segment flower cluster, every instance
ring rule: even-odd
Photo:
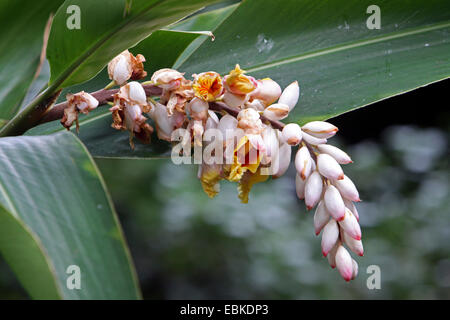
[[[145,59],[142,55],[134,56],[126,50],[108,64],[109,78],[120,87],[114,95],[111,110],[113,121],[112,128],[130,131],[130,145],[134,149],[133,136],[148,144],[154,129],[147,122],[146,114],[152,119],[159,139],[171,142],[181,141],[177,146],[173,145],[172,156],[190,155],[193,147],[195,160],[198,150],[200,154],[198,177],[206,194],[212,198],[220,192],[220,181],[225,180],[238,183],[238,195],[243,203],[248,202],[250,190],[254,184],[282,176],[290,166],[292,147],[299,147],[295,156],[296,180],[296,191],[299,198],[304,199],[308,211],[317,205],[314,217],[315,235],[322,233],[322,251],[333,268],[337,268],[344,279],[348,281],[356,277],[358,268],[357,263],[351,257],[344,245],[359,256],[363,255],[358,213],[354,203],[360,201],[358,192],[354,184],[343,172],[340,165],[353,162],[348,155],[336,147],[327,144],[327,140],[336,134],[338,129],[328,122],[314,121],[301,126],[295,123],[284,124],[278,121],[287,117],[297,104],[300,92],[297,80],[282,90],[278,83],[269,78],[257,79],[248,75],[238,65],[225,76],[213,71],[194,74],[191,80],[185,78],[184,74],[176,70],[167,68],[156,71],[148,82],[127,81],[141,79],[147,75],[142,66]],[[62,122],[67,129],[77,120],[78,112],[86,113],[98,106],[98,101],[89,94],[83,92],[67,96],[68,104]],[[158,89],[158,94],[149,94],[142,85]]]

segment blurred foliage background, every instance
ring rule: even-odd
[[[256,185],[251,192],[249,205],[239,203],[234,183],[222,183],[222,191],[213,201],[204,194],[196,177],[196,166],[176,166],[169,160],[97,160],[116,206],[136,265],[144,297],[149,299],[450,299],[450,213],[449,154],[448,150],[450,121],[447,102],[430,105],[430,98],[442,97],[450,84],[448,80],[330,120],[341,130],[329,143],[342,147],[352,156],[354,163],[345,167],[346,172],[358,186],[363,201],[358,206],[366,256],[357,258],[359,265],[359,277],[348,284],[341,279],[337,271],[331,269],[321,253],[320,240],[313,232],[313,212],[306,213],[303,202],[296,198],[294,182],[295,172],[293,164],[283,178]],[[0,299],[28,298],[8,266],[0,260]],[[369,265],[378,265],[381,269],[381,290],[370,290],[365,286],[368,275],[365,271]]]

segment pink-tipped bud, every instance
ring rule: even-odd
[[[302,130],[313,135],[318,134],[329,134],[333,135],[338,131],[337,127],[327,122],[321,121],[313,121],[306,124],[302,127]]]
[[[326,144],[327,142],[327,140],[325,139],[317,138],[305,132],[302,132],[302,136],[304,140],[308,143],[312,145],[316,145],[317,146],[322,144]]]
[[[352,201],[349,200],[344,198],[344,203],[347,208],[354,214],[357,220],[358,222],[359,220],[359,215],[357,209],[355,205]]]
[[[301,142],[302,138],[302,133],[301,129],[299,125],[295,123],[289,123],[283,128],[282,133],[283,138],[285,142],[292,146],[298,145]]]
[[[324,196],[324,202],[326,207],[328,211],[335,220],[339,221],[343,219],[344,219],[346,210],[343,200],[339,192],[335,186],[329,185],[326,189]]]
[[[300,89],[297,81],[294,81],[288,86],[284,89],[279,99],[278,103],[284,104],[289,106],[290,111],[294,108],[298,101],[300,92]]]
[[[327,178],[331,179],[332,180],[340,180],[344,179],[344,174],[342,169],[335,159],[329,155],[327,154],[319,154],[317,157],[317,166],[320,173]]]
[[[339,235],[339,228],[337,223],[334,219],[330,219],[328,223],[324,226],[323,230],[321,244],[323,256],[327,256],[330,251],[336,243],[338,239]]]
[[[289,109],[288,105],[276,103],[278,104],[273,104],[268,107],[263,111],[263,115],[270,120],[281,120],[287,117],[289,113]]]
[[[317,146],[319,152],[327,154],[331,156],[340,164],[346,164],[351,163],[353,162],[347,153],[346,153],[340,149],[334,146],[326,144],[322,144]]]
[[[318,172],[314,171],[309,177],[306,182],[305,191],[305,203],[306,205],[308,210],[312,209],[318,202],[320,199],[322,195],[323,183],[322,178]]]
[[[352,276],[351,280],[353,280],[357,277],[358,273],[358,266],[357,262],[353,259],[352,260],[352,267],[353,273],[352,271]]]
[[[305,198],[305,189],[306,181],[302,179],[301,178],[299,174],[297,172],[295,179],[296,193],[298,198],[301,199],[301,200]],[[327,219],[327,221],[325,223],[329,221]]]
[[[311,172],[311,167],[312,159],[309,152],[308,148],[306,146],[302,146],[298,151],[295,158],[295,165],[296,169],[300,176],[303,180],[306,180]]]
[[[350,281],[352,279],[353,271],[353,266],[352,259],[348,251],[341,245],[340,245],[337,250],[336,255],[336,265],[341,275],[346,281]]]
[[[316,209],[314,216],[314,222],[315,234],[318,235],[330,219],[330,215],[327,210],[323,201],[320,201]],[[301,181],[304,181],[299,178],[297,178]]]
[[[334,184],[338,189],[343,197],[350,200],[355,202],[359,202],[360,200],[358,191],[352,180],[345,175],[344,174],[344,179],[334,181]]]
[[[340,245],[340,241],[337,241],[336,243],[330,251],[327,256],[327,258],[328,262],[332,269],[336,268],[336,253],[338,248],[341,244]]]
[[[359,224],[356,218],[348,208],[345,208],[345,218],[339,221],[339,225],[341,226],[345,233],[349,234],[348,235],[356,240],[361,240],[361,229]]]
[[[361,240],[357,240],[348,235],[344,230],[342,233],[344,243],[348,246],[348,248],[356,254],[363,257],[364,253],[363,245]]]

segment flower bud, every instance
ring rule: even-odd
[[[147,104],[147,99],[145,91],[141,84],[138,82],[134,81],[127,84],[128,90],[129,98],[131,101],[141,105]]]
[[[352,270],[353,268],[352,276],[351,280],[353,280],[357,277],[358,273],[358,266],[357,262],[353,259],[352,260]]]
[[[99,103],[97,99],[95,98],[90,94],[83,91],[80,92],[75,94],[67,94],[66,97],[68,104],[69,105],[73,104],[81,112],[86,114],[97,107]]]
[[[281,120],[287,117],[289,113],[289,109],[288,105],[276,103],[278,104],[273,104],[269,106],[263,111],[263,115],[270,120]]]
[[[327,259],[332,269],[336,268],[336,253],[338,248],[341,244],[340,241],[337,241],[336,243],[330,251],[328,255],[327,254]]]
[[[269,105],[276,101],[280,97],[281,93],[281,89],[277,82],[273,81],[272,79],[266,78],[267,79],[257,80],[257,88],[250,93],[251,97],[254,99],[258,99],[262,101],[267,105]]]
[[[238,127],[244,130],[246,132],[244,133],[253,134],[259,134],[263,131],[263,127],[262,122],[261,122],[259,113],[255,110],[251,108],[247,109],[244,109],[240,111],[237,117],[238,123]]]
[[[318,138],[311,135],[305,132],[302,132],[302,136],[304,140],[308,143],[312,145],[317,145],[315,146],[322,144],[326,144],[327,142],[327,140],[325,139]]]
[[[299,174],[297,172],[295,179],[296,193],[298,198],[300,199],[304,199],[305,197],[305,189],[306,181],[302,179],[301,178]],[[325,224],[327,223],[329,219],[327,219],[325,223]],[[317,236],[317,233],[316,234]]]
[[[324,201],[320,201],[316,209],[314,216],[314,225],[316,237],[320,233],[323,228],[328,222],[330,219],[330,215],[327,210],[325,206]],[[303,181],[299,177],[298,180]],[[297,177],[298,175],[296,176],[296,180],[297,182]]]
[[[223,101],[229,106],[234,108],[238,108],[245,104],[246,100],[247,102],[248,96],[246,95],[237,95],[230,92],[226,91],[223,96]]]
[[[358,222],[359,220],[359,215],[355,205],[352,201],[349,200],[344,198],[344,203],[347,209],[348,208],[354,215]]]
[[[313,121],[306,124],[302,127],[302,130],[313,135],[315,135],[320,134],[318,135],[327,134],[328,138],[334,135],[338,130],[339,129],[335,126],[327,122],[321,121]]]
[[[356,240],[361,240],[361,229],[359,224],[355,217],[348,208],[345,208],[345,214],[344,219],[339,220],[339,224],[342,228],[348,235]]]
[[[169,117],[167,110],[165,106],[157,102],[155,105],[155,109],[152,114],[152,118],[156,125],[158,137],[160,139],[168,141],[171,141],[171,136],[173,129],[174,131],[174,126],[172,120],[173,117]]]
[[[260,100],[256,99],[255,99],[251,101],[253,102],[248,102],[245,104],[246,108],[252,108],[258,111],[264,111],[265,107],[265,106]]]
[[[212,129],[217,129],[219,122],[219,120],[215,112],[210,110],[208,110],[208,118],[206,122],[205,129],[205,130]]]
[[[270,126],[268,126],[263,130],[262,135],[262,137],[264,141],[264,143],[266,147],[266,151],[265,156],[267,157],[267,161],[263,163],[268,164],[273,156],[277,156],[279,151],[280,145],[278,138],[278,132],[280,132],[276,129],[274,129]],[[289,158],[290,160],[290,155]]]
[[[188,103],[186,107],[192,118],[196,120],[204,120],[208,118],[208,114],[209,106],[208,102],[207,102],[196,97],[195,97]]]
[[[308,210],[312,209],[317,203],[320,199],[322,195],[323,182],[321,177],[319,173],[315,170],[309,177],[306,182],[305,191],[305,203],[307,207]]]
[[[325,258],[338,240],[339,234],[339,229],[338,225],[334,219],[330,219],[323,229],[321,244],[323,256],[324,254]]]
[[[310,175],[311,171],[311,167],[312,159],[309,152],[308,148],[306,146],[302,146],[297,152],[295,159],[295,166],[297,171],[300,175],[300,176],[304,181]]]
[[[291,148],[288,144],[284,143],[283,142],[280,146],[277,156],[278,160],[278,170],[275,164],[274,166],[276,171],[276,172],[273,176],[273,178],[278,178],[284,174],[287,170],[289,167],[291,160]]]
[[[352,259],[350,255],[346,249],[341,245],[337,248],[336,255],[336,259],[335,257],[336,263],[337,269],[338,269],[341,275],[346,281],[350,281],[352,279],[353,271],[353,266]]]
[[[182,80],[184,79],[184,73],[181,73],[176,70],[167,68],[163,68],[154,72],[151,78],[151,80],[155,85],[160,87],[166,90],[173,90],[177,88],[182,84]]]
[[[327,154],[319,154],[317,157],[317,166],[320,173],[321,174],[327,178],[331,179],[332,180],[340,180],[344,179],[344,174],[341,167],[340,166],[334,158]]]
[[[351,163],[353,162],[347,153],[346,153],[340,149],[334,146],[326,144],[321,144],[317,146],[317,147],[320,152],[323,153],[327,154],[331,156],[340,164],[346,164]]]
[[[362,256],[364,255],[364,251],[362,242],[361,240],[357,240],[348,235],[344,230],[342,233],[343,240],[344,242],[348,247],[348,248],[356,254],[360,256]]]
[[[142,112],[140,106],[138,105],[128,105],[124,110],[126,130],[127,129],[131,131],[138,131],[139,129],[139,123],[138,123],[142,116]]]
[[[285,142],[292,146],[298,145],[301,142],[302,138],[302,133],[301,129],[299,125],[295,123],[290,123],[285,126],[284,127],[282,131],[283,138]]]
[[[352,180],[345,175],[344,174],[344,179],[340,180],[337,180],[333,182],[334,184],[338,189],[343,197],[355,202],[359,202],[360,200],[358,191]]]
[[[338,190],[334,186],[330,185],[326,187],[326,190],[324,196],[324,202],[326,207],[328,211],[335,220],[339,221],[345,218],[346,209],[342,198]]]
[[[285,88],[280,97],[278,103],[288,105],[290,110],[294,108],[298,101],[299,97],[299,86],[297,81],[295,81]]]

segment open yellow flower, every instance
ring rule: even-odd
[[[236,64],[235,69],[230,71],[229,75],[225,76],[224,81],[225,79],[225,86],[227,90],[234,94],[240,95],[244,95],[249,93],[256,89],[256,81],[250,77],[244,75],[245,71],[240,68],[239,64]]]
[[[208,102],[213,101],[221,95],[223,91],[223,85],[222,80],[219,74],[215,72],[209,71],[211,72],[205,72],[194,76],[194,81],[192,85],[194,92],[196,97]]]

